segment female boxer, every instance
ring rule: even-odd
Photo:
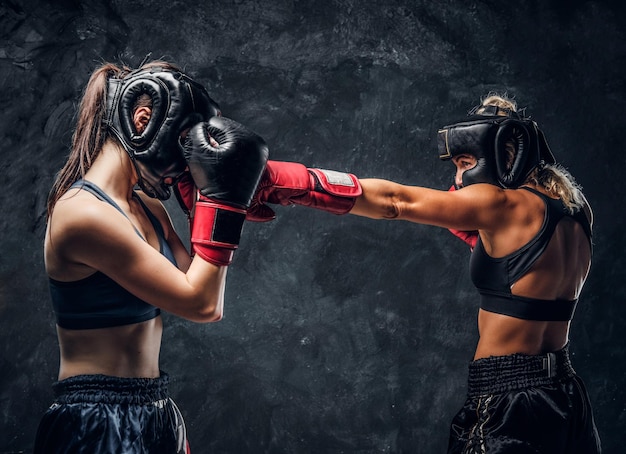
[[[583,384],[572,368],[568,351],[570,322],[590,267],[592,251],[592,214],[587,201],[569,173],[557,164],[535,122],[518,114],[514,101],[498,96],[489,96],[462,121],[442,128],[438,133],[440,158],[452,161],[456,167],[456,185],[461,190],[443,191],[402,185],[379,179],[358,180],[354,175],[308,168],[296,163],[269,162],[248,215],[251,220],[270,220],[274,213],[265,203],[306,205],[339,214],[348,213],[378,219],[398,219],[448,228],[473,246],[470,264],[471,277],[480,295],[478,326],[480,337],[469,372],[467,401],[452,422],[448,453],[600,453],[600,444],[587,393]]]
[[[168,62],[154,61],[134,71],[108,63],[93,72],[81,102],[69,157],[56,179],[49,198],[45,250],[45,266],[48,275],[60,349],[59,381],[54,384],[55,400],[40,423],[35,444],[35,453],[178,453],[189,452],[182,415],[167,393],[168,377],[159,367],[163,310],[195,322],[213,322],[222,317],[226,271],[238,242],[246,211],[267,159],[267,148],[261,138],[235,122],[219,117],[219,109],[204,89]],[[193,259],[175,232],[160,200],[170,196],[169,186],[183,174],[181,200],[196,212],[192,227]],[[133,189],[137,183],[143,191]]]

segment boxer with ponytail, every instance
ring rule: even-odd
[[[81,101],[69,157],[57,176],[49,196],[44,255],[60,351],[59,380],[53,385],[55,399],[40,422],[33,452],[51,454],[73,452],[98,453],[189,453],[183,417],[168,393],[168,374],[161,370],[159,360],[163,327],[161,310],[198,323],[219,321],[223,315],[226,272],[237,246],[248,207],[268,157],[268,150],[262,138],[238,123],[221,117],[220,109],[203,87],[169,62],[153,61],[135,70],[107,62],[93,72]],[[186,213],[195,212],[190,221],[194,233],[190,252],[177,235],[161,201],[170,197],[172,187],[181,201],[177,184],[186,181]]]

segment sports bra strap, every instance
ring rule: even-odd
[[[584,209],[581,208],[572,215],[570,215],[573,219],[580,223],[585,233],[589,240],[591,247],[592,245],[592,232],[590,220],[587,216]],[[547,196],[536,189],[528,186],[522,186],[520,189],[526,190],[536,195],[541,198],[548,203],[556,203],[555,200]],[[564,206],[562,201],[559,200],[560,206]]]
[[[159,238],[165,238],[165,234],[162,226],[160,221],[156,217],[147,206],[145,203],[137,193],[133,192],[133,196],[140,204],[144,210],[150,221],[152,225],[156,231]]]
[[[144,236],[141,233],[132,222],[128,216],[115,201],[111,198],[105,193],[96,185],[86,180],[80,179],[71,185],[70,189],[75,188],[83,189],[92,194],[100,200],[104,201],[108,203],[119,211],[123,216],[127,218],[133,227],[133,228],[140,237],[145,240]],[[146,208],[141,200],[142,207]],[[146,212],[150,212],[147,209]],[[136,195],[133,193],[134,197]]]

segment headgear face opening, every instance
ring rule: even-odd
[[[474,167],[464,172],[462,176],[463,186],[478,183],[487,183],[506,188],[516,188],[523,184],[528,176],[542,161],[549,164],[555,163],[555,159],[550,150],[543,134],[535,122],[512,111],[507,111],[507,116],[496,115],[501,109],[487,107],[481,115],[470,114],[467,119],[441,128],[438,132],[438,148],[440,160],[448,160],[460,155],[467,154],[476,157],[477,163]],[[507,143],[513,143],[515,152],[510,163],[511,157],[507,149]]]
[[[210,97],[203,87],[179,71],[157,66],[149,68],[136,70],[121,79],[109,79],[107,89],[106,112],[104,122],[129,154],[138,174],[140,188],[150,196],[164,200],[169,198],[170,190],[164,179],[169,178],[176,179],[186,168],[180,137],[181,133],[195,124],[221,114],[219,107]],[[141,134],[136,131],[133,122],[133,116],[137,101],[144,93],[151,97],[152,103],[150,119]]]

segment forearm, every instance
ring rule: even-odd
[[[359,179],[362,189],[362,194],[358,197],[354,206],[350,213],[374,219],[392,219],[461,230],[476,229],[475,225],[476,211],[464,197],[459,197],[449,192],[417,186],[409,186],[382,179]]]
[[[387,180],[377,179],[359,179],[362,189],[362,194],[357,198],[354,206],[350,212],[350,214],[376,219],[397,219],[400,213],[399,205],[400,199],[400,191],[401,185]]]
[[[212,322],[221,320],[223,313],[225,286],[228,267],[215,265],[206,261],[197,255],[192,261],[186,275],[189,290],[192,295],[191,301],[194,302],[186,307],[183,314],[179,314],[185,318],[197,322]]]

